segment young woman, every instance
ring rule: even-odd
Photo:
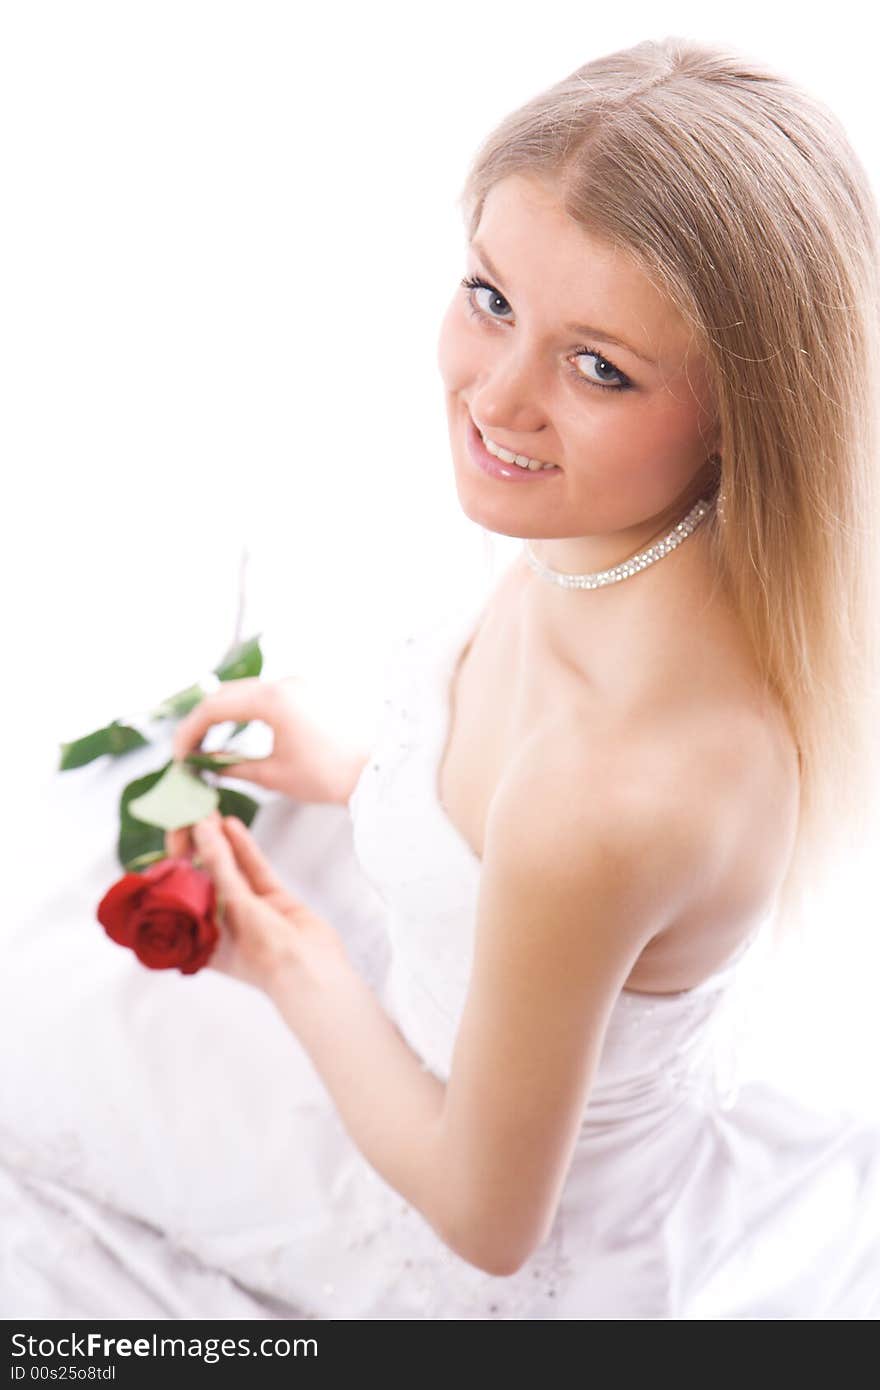
[[[866,719],[878,623],[868,527],[876,505],[879,223],[865,175],[833,116],[789,81],[738,55],[670,38],[590,62],[508,117],[481,147],[465,186],[467,264],[443,323],[438,348],[458,500],[484,529],[525,542],[485,605],[401,644],[378,738],[368,755],[337,747],[301,710],[294,682],[236,681],[202,703],[178,727],[173,751],[181,758],[220,720],[263,718],[276,733],[271,757],[230,771],[300,801],[335,802],[351,810],[358,863],[385,903],[391,967],[377,990],[362,978],[337,927],[288,889],[248,830],[215,818],[167,838],[170,853],[196,853],[215,880],[223,906],[223,940],[211,966],[264,992],[305,1052],[325,1097],[275,1077],[295,1124],[278,1148],[279,1190],[263,1197],[274,1217],[223,1239],[192,1233],[180,1243],[254,1293],[313,1318],[868,1318],[880,1315],[880,1134],[865,1123],[815,1114],[761,1082],[724,1095],[711,1046],[720,1005],[753,942],[793,920],[806,867],[868,791]]]

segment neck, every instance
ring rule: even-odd
[[[531,539],[529,543],[533,554],[543,565],[560,573],[573,574],[591,574],[613,568],[656,540],[663,538],[683,519],[706,490],[705,479],[700,478],[663,511],[634,526],[612,532],[573,537]]]
[[[577,668],[592,687],[616,699],[625,697],[659,676],[669,662],[680,675],[689,639],[700,620],[708,620],[712,591],[710,561],[707,549],[707,530],[705,523],[689,535],[685,541],[646,569],[616,583],[588,590],[564,588],[530,571],[524,549],[519,561],[523,578],[523,620],[535,639],[548,643],[569,667]],[[610,554],[605,565],[600,558],[595,569],[608,568],[630,554]],[[654,526],[640,529],[641,544],[651,543]],[[566,572],[585,573],[563,561],[552,566]],[[671,517],[663,535],[681,519],[677,510]]]

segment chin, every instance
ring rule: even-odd
[[[457,494],[461,510],[468,519],[485,530],[501,536],[517,539],[533,538],[537,539],[544,533],[533,528],[523,529],[521,524],[514,524],[512,528],[510,521],[506,518],[491,514],[485,506],[481,506],[475,498],[466,496],[468,490],[457,483]]]

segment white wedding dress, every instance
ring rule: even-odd
[[[93,915],[96,902],[119,871],[111,857],[119,789],[160,761],[155,749],[55,779],[50,800],[69,851],[54,879],[21,916],[5,925],[0,1015],[4,1062],[0,1090],[0,1316],[45,1318],[590,1319],[876,1318],[880,1312],[880,1128],[854,1114],[822,1114],[762,1081],[736,1085],[734,987],[747,977],[762,935],[697,989],[666,997],[624,991],[616,1002],[550,1239],[513,1277],[486,1275],[447,1249],[424,1220],[361,1158],[307,1056],[264,996],[215,973],[151,972],[105,938]],[[475,620],[471,610],[429,625],[395,646],[377,739],[348,807],[301,807],[269,798],[254,831],[291,887],[330,916],[425,1067],[446,1079],[468,983],[480,865],[438,800],[437,769],[448,731],[450,678]]]

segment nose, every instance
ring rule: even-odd
[[[525,355],[507,348],[500,350],[481,375],[471,401],[472,415],[485,427],[495,427],[511,434],[523,435],[538,432],[546,421],[540,402],[540,386],[534,362]]]

